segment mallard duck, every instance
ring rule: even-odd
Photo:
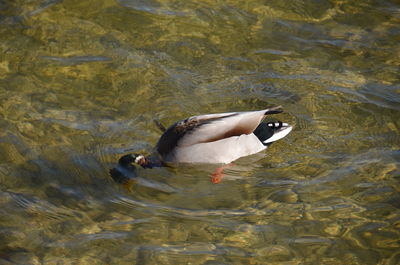
[[[201,163],[228,164],[242,157],[254,154],[266,149],[271,143],[284,137],[292,130],[292,126],[286,123],[278,122],[270,122],[266,123],[262,122],[267,115],[282,113],[282,107],[280,106],[257,111],[234,112],[193,116],[177,122],[164,131],[156,146],[157,152],[160,158],[161,164],[155,164],[154,160],[146,158],[145,156],[136,154],[130,154],[125,156],[127,160],[138,164],[145,168],[150,168],[154,166],[182,163]]]

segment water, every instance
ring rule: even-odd
[[[388,264],[400,264],[400,187],[399,183],[400,109],[400,7],[397,1],[240,1],[32,0],[28,1],[1,1],[0,10],[0,264]],[[259,109],[280,104],[287,111],[278,118],[295,126],[292,133],[261,154],[239,160],[219,185],[211,184],[209,177],[215,168],[211,165],[168,169],[138,170],[139,181],[129,189],[112,181],[107,172],[122,154],[133,152],[150,153],[161,133],[151,120],[156,118],[166,125],[188,116],[205,113]]]

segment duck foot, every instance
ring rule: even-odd
[[[224,176],[224,169],[228,168],[234,165],[235,164],[232,163],[225,165],[221,167],[217,168],[211,176],[211,182],[215,184],[216,184],[220,183]]]

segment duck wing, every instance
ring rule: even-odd
[[[265,117],[267,115],[281,113],[283,109],[280,106],[258,111],[236,112],[213,114],[194,116],[178,122],[169,127],[160,138],[156,146],[157,150],[162,156],[166,155],[176,147],[190,146],[195,144],[212,142],[234,136],[239,136],[243,134],[251,134]]]

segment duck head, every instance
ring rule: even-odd
[[[129,180],[136,177],[136,168],[133,164],[135,161],[135,157],[130,154],[121,157],[118,162],[118,166],[115,167],[109,170],[109,173],[115,182],[123,184],[129,182]]]
[[[118,161],[118,166],[114,167],[115,168],[110,169],[109,173],[114,180],[115,181],[119,183],[126,183],[131,180],[131,179],[136,178],[136,168],[134,164],[140,165],[141,167],[146,168],[152,168],[153,166],[149,159],[148,160],[145,156],[138,154],[129,154],[122,156]]]
[[[140,154],[128,154],[121,157],[118,162],[121,167],[127,168],[134,167],[133,163],[137,164],[144,168],[152,168],[152,166],[149,159],[148,159],[144,156]]]

